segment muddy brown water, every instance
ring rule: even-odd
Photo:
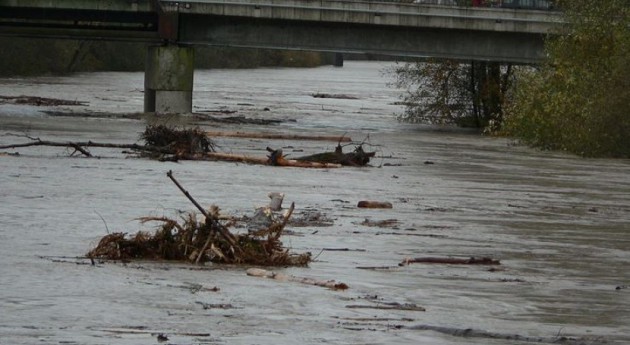
[[[175,116],[160,120],[173,124],[198,124],[209,129],[351,136],[355,140],[367,140],[379,152],[371,167],[322,170],[268,167],[222,162],[163,163],[128,157],[115,149],[92,149],[99,159],[71,157],[66,149],[42,147],[3,150],[20,156],[0,156],[0,344],[155,344],[160,332],[173,344],[524,344],[536,341],[550,342],[566,338],[580,344],[630,344],[630,283],[630,162],[626,160],[586,159],[511,145],[511,140],[398,123],[391,114],[402,109],[395,104],[398,91],[387,87],[383,63],[349,62],[342,68],[227,70],[195,72],[195,111],[220,116],[226,110],[238,116],[286,120],[274,126],[214,124]],[[297,252],[311,251],[317,259],[307,268],[275,268],[282,273],[346,283],[350,288],[344,291],[246,276],[247,267],[197,266],[157,262],[101,263],[94,265],[80,258],[108,231],[134,232],[152,227],[139,225],[135,218],[149,215],[174,217],[194,208],[165,175],[170,170],[202,205],[218,204],[225,214],[253,214],[255,207],[267,203],[268,192],[285,192],[285,205],[295,201],[297,212],[318,211],[335,221],[331,227],[291,227],[291,236],[284,236],[284,244]],[[41,107],[0,103],[0,144],[26,141],[20,134],[51,140],[135,142],[149,119],[106,118],[101,114],[116,115],[142,110],[143,73],[91,73],[60,77],[0,79],[0,95],[49,97],[87,102],[84,106]],[[335,142],[216,138],[221,151],[264,155],[266,146],[279,147],[294,157],[334,149]],[[485,256],[501,260],[500,267],[426,264],[397,265],[405,259],[428,256],[464,258]],[[359,200],[389,201],[393,209],[358,209]],[[426,311],[370,308],[392,303],[421,305]],[[345,94],[357,99],[313,98],[314,93]],[[43,109],[81,116],[48,116]]]

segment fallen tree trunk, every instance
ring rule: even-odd
[[[298,277],[291,275],[286,275],[284,274],[257,268],[251,268],[246,271],[247,275],[251,276],[267,278],[282,281],[288,281],[311,285],[324,287],[329,288],[335,290],[344,290],[350,288],[344,283],[339,283],[333,280],[328,280],[326,281],[303,277]]]
[[[418,258],[408,258],[399,263],[399,267],[413,263],[441,264],[454,264],[477,265],[500,265],[500,261],[491,258],[485,257],[479,258],[471,257],[466,259],[460,258],[450,258],[428,257],[422,257]]]
[[[237,132],[206,131],[207,135],[211,137],[226,137],[247,138],[270,139],[302,140],[324,141],[347,142],[351,142],[351,138],[343,136],[310,136],[306,135],[286,134],[263,133],[243,132],[235,131]]]
[[[311,162],[292,160],[288,160],[281,156],[272,158],[268,157],[263,158],[261,157],[253,157],[244,155],[215,152],[209,152],[202,155],[195,155],[190,158],[193,159],[201,159],[205,158],[215,160],[238,162],[253,164],[268,165],[290,167],[313,168],[338,168],[342,166],[340,164]]]
[[[340,144],[338,144],[334,152],[327,152],[296,158],[297,161],[302,161],[337,164],[349,166],[363,166],[367,165],[372,157],[374,157],[376,152],[365,152],[362,147],[362,145],[357,146],[353,152],[349,153],[344,153]]]

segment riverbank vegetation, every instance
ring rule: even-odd
[[[146,45],[137,43],[93,41],[39,39],[0,37],[0,44],[5,48],[0,51],[0,76],[28,76],[48,74],[61,74],[77,72],[104,71],[143,71],[146,59]],[[327,53],[250,49],[197,47],[195,51],[195,67],[200,69],[207,68],[250,68],[268,66],[311,67],[333,63],[333,55]]]
[[[392,71],[395,77],[394,86],[408,90],[401,97],[405,108],[404,112],[398,115],[398,119],[405,122],[435,124],[444,125],[454,124],[464,127],[470,127],[496,129],[501,122],[503,112],[502,108],[506,94],[512,82],[513,70],[512,66],[491,62],[477,62],[465,63],[453,60],[436,60],[401,63],[395,66]]]
[[[630,157],[630,10],[626,0],[606,0],[595,2],[588,0],[565,0],[558,3],[564,13],[566,25],[558,32],[548,36],[545,43],[546,60],[538,66],[510,66],[484,62],[428,61],[400,64],[394,68],[395,85],[408,91],[401,97],[406,110],[398,116],[401,121],[437,124],[453,124],[483,128],[485,132],[511,136],[525,144],[544,149],[559,150],[590,157]]]
[[[595,2],[588,0],[561,1],[568,24],[559,35],[549,37],[546,43],[547,61],[536,70],[522,71],[519,75],[514,97],[507,108],[504,130],[506,134],[519,138],[525,143],[545,149],[561,150],[587,156],[630,157],[630,9],[626,0],[608,0]]]

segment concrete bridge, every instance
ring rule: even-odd
[[[134,41],[153,43],[149,48],[145,76],[145,111],[165,113],[172,112],[190,112],[192,108],[193,62],[194,45],[322,51],[341,53],[371,53],[398,56],[449,58],[467,60],[485,60],[528,64],[540,62],[543,52],[543,37],[559,25],[560,18],[557,12],[475,7],[435,6],[396,2],[350,1],[336,0],[199,0],[185,1],[163,0],[54,0],[0,0],[0,35],[11,36]]]

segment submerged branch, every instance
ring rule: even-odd
[[[352,141],[350,137],[342,136],[312,136],[308,135],[286,134],[262,133],[242,132],[238,131],[234,132],[206,131],[207,135],[214,137],[225,137],[246,138],[269,139],[303,140],[324,141],[346,142],[350,142]]]
[[[408,258],[399,263],[399,266],[403,266],[412,263],[442,264],[454,264],[477,265],[500,265],[500,261],[498,260],[486,257],[479,258],[471,257],[466,259],[460,258],[450,258],[428,257],[421,257],[419,258]]]

